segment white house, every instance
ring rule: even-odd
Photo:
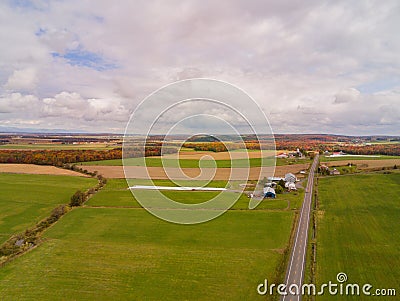
[[[286,182],[285,184],[285,188],[287,188],[289,190],[297,190],[295,183],[291,182]]]
[[[285,153],[280,153],[274,157],[278,158],[288,158],[288,155]]]

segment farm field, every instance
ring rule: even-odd
[[[38,175],[14,174],[0,173],[0,244],[7,240],[11,235],[22,231],[34,225],[39,221],[50,214],[51,210],[60,204],[68,203],[72,194],[78,189],[85,190],[95,185],[97,180],[88,178],[64,176]]]
[[[142,207],[132,196],[125,179],[110,179],[104,189],[89,200],[86,204],[86,206],[93,207],[130,207],[137,208]],[[304,194],[303,189],[298,192],[287,193],[279,195],[276,199],[271,199],[263,201],[255,210],[286,210],[298,208],[300,207]],[[172,199],[178,202],[189,203],[199,203],[209,199],[219,193],[214,192],[186,191],[165,191],[163,193]],[[249,199],[243,194],[234,205],[231,209],[247,209],[248,207]],[[174,186],[169,180],[154,180],[154,185],[163,186]],[[215,187],[225,187],[227,181],[212,181],[206,186]],[[135,180],[135,185],[153,185],[149,180]],[[187,184],[190,185],[195,185],[193,180]]]
[[[0,145],[0,149],[15,150],[83,150],[87,149],[96,150],[103,150],[112,149],[118,147],[117,145],[113,144],[99,143],[77,144],[66,144],[46,143],[41,144],[4,144]]]
[[[400,272],[396,267],[400,266],[400,247],[398,239],[400,235],[400,226],[398,222],[400,214],[400,197],[399,193],[400,181],[400,173],[390,174],[365,174],[324,178],[320,179],[318,187],[319,193],[319,225],[317,231],[317,270],[316,277],[318,286],[331,280],[335,282],[337,273],[342,272],[346,273],[348,277],[348,283],[370,283],[375,288],[395,288],[398,294],[400,290],[399,284]],[[349,297],[341,296],[340,299],[347,300],[395,300],[397,297],[381,297],[361,296]],[[337,296],[325,296],[317,296],[317,300],[337,300]]]
[[[393,159],[371,160],[358,160],[354,161],[353,159],[325,162],[324,164],[328,166],[342,166],[347,165],[350,163],[357,166],[357,169],[364,170],[371,169],[375,169],[385,167],[394,167],[394,165],[400,166],[400,158],[395,158],[397,159]]]
[[[116,208],[86,208],[75,208],[45,233],[45,242],[37,248],[0,269],[0,295],[15,299],[52,300],[58,299],[77,300],[223,300],[265,299],[257,295],[256,287],[263,278],[276,279],[276,269],[283,259],[282,252],[287,246],[294,213],[290,211],[231,210],[217,219],[198,225],[176,225],[157,219],[142,209]]]
[[[393,160],[397,159],[400,160],[400,156],[391,156],[381,155],[376,157],[360,156],[343,156],[331,157],[327,157],[323,155],[320,156],[320,161],[323,162],[327,162],[344,161],[348,161],[371,160]]]
[[[201,169],[197,168],[184,168],[181,170],[177,168],[149,167],[133,166],[125,167],[130,173],[135,175],[135,178],[144,179],[148,178],[148,174],[154,179],[165,179],[169,178],[166,174],[166,170],[172,178],[196,177],[200,175]],[[258,179],[260,174],[269,176],[275,169],[275,176],[283,176],[287,173],[298,173],[302,170],[307,170],[310,164],[295,164],[291,165],[278,166],[274,169],[271,167],[265,167],[261,169],[260,167],[254,167],[249,170],[249,179],[254,180]],[[98,173],[103,175],[108,178],[125,178],[123,166],[94,166],[96,165],[88,166],[82,165],[81,167],[91,172],[97,171]],[[225,168],[217,168],[213,180],[228,180],[231,174],[231,169]],[[241,180],[246,178],[248,168],[243,168],[240,173],[238,178],[233,180]],[[203,178],[208,179],[209,174],[214,172],[210,169],[209,173],[205,172]],[[209,169],[205,169],[206,172]]]
[[[209,157],[205,157],[200,163],[200,158],[194,159],[182,159],[181,155],[179,161],[177,158],[173,159],[167,155],[162,158],[160,157],[146,157],[144,162],[143,158],[132,158],[125,160],[125,164],[129,166],[138,166],[159,167],[165,166],[166,167],[177,167],[181,166],[183,168],[198,168],[200,164],[204,168],[214,168],[215,166],[219,168],[244,167],[252,167],[269,166],[274,163],[274,158],[270,157],[266,157],[263,159],[259,157],[251,157],[248,159],[241,158],[225,159],[217,159],[213,160]],[[117,166],[122,166],[123,164],[121,159],[115,159],[111,160],[91,161],[79,163],[85,165]],[[278,158],[275,162],[277,166],[297,164],[303,164],[310,163],[311,159],[282,159]],[[220,154],[220,153],[207,152],[208,155]],[[257,152],[249,152],[249,154],[255,153]],[[225,158],[227,153],[223,153]]]
[[[44,165],[24,164],[14,164],[0,163],[0,173],[7,173],[30,174],[38,174],[57,175],[76,176],[85,177],[85,175],[81,173],[70,170],[55,167],[55,166]]]
[[[200,151],[195,150],[186,148],[187,149],[180,149],[180,152],[175,154],[168,154],[164,155],[165,158],[174,159],[189,159],[198,160],[205,156],[211,157],[215,160],[224,160],[237,159],[258,158],[272,156],[276,155],[276,151],[272,150],[262,150],[264,151],[256,150],[252,150],[242,149],[234,150],[227,152]]]

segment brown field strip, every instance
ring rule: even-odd
[[[252,158],[258,158],[272,156],[278,153],[272,150],[264,150],[262,151],[248,151],[250,152],[242,151],[221,152],[203,151],[182,151],[176,154],[169,154],[162,156],[165,158],[170,158],[189,159],[193,159],[198,160],[205,156],[209,156],[217,160],[243,159]],[[284,151],[278,151],[279,153]]]
[[[73,171],[59,168],[52,166],[43,165],[25,164],[0,164],[0,173],[12,173],[35,174],[39,174],[56,175],[79,176],[87,176],[77,172]]]
[[[396,164],[399,168],[400,166],[400,159],[395,159],[373,160],[354,160],[349,159],[345,160],[337,161],[324,162],[323,164],[330,167],[335,166],[342,166],[346,165],[350,163],[357,166],[357,168],[365,170],[366,169],[373,169],[385,167],[392,167]]]

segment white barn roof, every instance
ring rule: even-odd
[[[276,194],[274,188],[270,187],[266,187],[263,189],[264,195],[269,192],[274,193],[272,194]]]
[[[291,173],[287,173],[285,176],[285,180],[286,182],[290,182],[294,183],[296,181],[296,177],[295,175]]]

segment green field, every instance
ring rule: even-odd
[[[255,167],[260,166],[263,162],[263,166],[267,166],[274,163],[272,158],[264,159],[264,162],[259,158],[242,159],[228,160],[207,160],[185,159],[163,159],[163,160],[159,157],[147,157],[144,164],[143,158],[132,158],[125,160],[125,164],[129,166],[144,166],[145,164],[149,167],[172,167],[193,168],[198,168],[200,164],[204,168],[211,168],[216,167],[220,168],[241,167]],[[81,164],[88,165],[103,165],[122,166],[122,160],[118,159],[113,160],[108,160],[96,161],[84,162]]]
[[[125,180],[111,179],[104,188],[86,203],[85,207],[75,208],[44,233],[44,241],[40,246],[0,268],[0,296],[5,296],[10,300],[179,300],[265,300],[256,293],[256,286],[266,278],[275,280],[282,279],[284,271],[277,272],[277,267],[282,265],[283,251],[287,247],[294,217],[294,211],[301,203],[303,192],[279,195],[276,200],[266,200],[255,210],[233,210],[247,208],[248,198],[242,196],[235,208],[215,220],[197,225],[177,225],[160,220],[141,208],[131,195]],[[203,200],[210,192],[174,192],[182,202],[190,202],[194,199]],[[215,187],[226,186],[224,181],[215,181],[208,185]],[[169,181],[155,181],[155,185],[172,185]],[[137,184],[147,184],[140,179]]]
[[[141,209],[93,208],[80,208],[72,211],[46,233],[46,242],[36,249],[0,269],[0,294],[13,300],[17,299],[42,300],[191,300],[225,300],[264,299],[256,294],[256,285],[266,277],[275,278],[275,270],[282,258],[281,252],[287,245],[293,216],[293,212],[230,211],[218,219],[200,225],[190,226],[177,225],[165,222],[151,216]]]
[[[192,159],[162,159],[159,157],[148,157],[145,159],[147,167],[172,167],[193,168],[198,168],[200,163],[202,168],[211,168],[216,167],[220,168],[243,167],[250,167],[271,166],[274,162],[274,158],[271,157],[267,157],[262,160],[261,158],[240,159],[228,160],[201,160],[203,161]],[[113,160],[107,160],[83,162],[79,164],[86,165],[118,166],[122,166],[122,159],[115,159]],[[276,166],[310,163],[311,159],[276,159]],[[132,158],[125,160],[126,165],[131,166],[144,166],[143,158]]]
[[[398,296],[400,292],[399,282],[400,276],[400,247],[399,243],[400,231],[400,196],[399,192],[400,182],[400,172],[391,174],[369,174],[333,177],[320,179],[318,188],[320,205],[319,218],[319,225],[317,231],[317,269],[316,278],[318,284],[325,283],[330,280],[335,281],[337,273],[342,272],[346,273],[348,277],[347,283],[358,283],[362,284],[369,283],[375,288],[395,288]],[[350,297],[340,296],[340,300],[397,300],[398,297],[378,297],[364,296]],[[316,300],[338,300],[338,296],[320,296]]]
[[[104,189],[89,200],[86,204],[87,206],[102,207],[142,207],[133,197],[131,193],[128,189],[128,185],[124,179],[109,179],[108,183]],[[305,192],[301,190],[297,192],[286,193],[278,195],[276,199],[266,199],[254,210],[277,210],[296,209],[300,207]],[[171,199],[178,202],[185,203],[200,203],[208,200],[217,195],[219,192],[185,191],[164,191],[163,193]],[[134,185],[148,185],[171,186],[175,186],[168,180],[154,180],[154,185],[148,180],[134,180]],[[247,209],[248,207],[249,199],[243,194],[233,206],[232,209]],[[225,187],[226,183],[225,181],[213,181],[206,186],[213,187]],[[191,181],[186,184],[192,186],[197,186],[195,181]],[[236,194],[232,192],[226,192],[227,195],[235,196]]]
[[[11,235],[22,231],[32,226],[39,221],[50,214],[51,210],[60,204],[68,203],[72,194],[79,189],[84,190],[95,185],[97,181],[94,179],[80,177],[64,176],[38,175],[18,174],[0,173],[0,244],[7,240]]]

